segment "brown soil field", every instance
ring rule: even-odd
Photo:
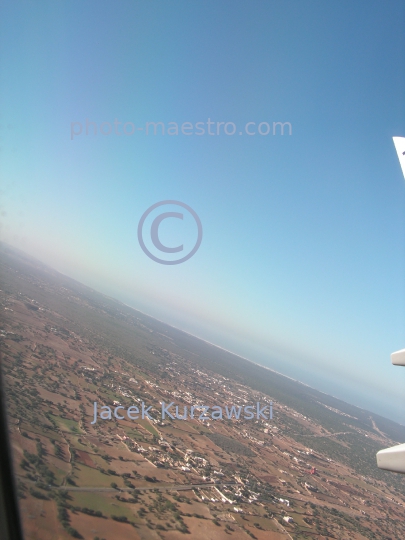
[[[185,513],[189,513],[191,514],[196,513],[202,515],[208,519],[212,519],[209,509],[207,505],[203,505],[194,501],[195,496],[192,491],[183,491],[179,493],[182,497],[186,497],[190,500],[190,504],[182,502],[182,503],[177,502],[178,507],[181,512]]]
[[[202,519],[185,517],[184,521],[188,526],[192,540],[223,540],[225,537],[229,537],[235,540],[249,540],[251,537],[236,524],[232,524],[230,525],[233,530],[229,535],[225,531],[225,523],[221,522],[220,526],[215,525],[210,519],[210,521]],[[256,536],[258,540],[286,540],[286,535],[277,532],[267,531],[260,531],[255,528],[250,528],[251,532]],[[164,533],[164,540],[179,540],[184,537],[183,533],[176,531],[169,531]]]
[[[71,538],[60,524],[57,518],[57,512],[55,502],[31,498],[21,500],[21,512],[27,515],[28,519],[23,519],[24,533],[25,540],[69,540]]]
[[[71,514],[71,526],[77,529],[81,533],[85,540],[92,540],[96,535],[107,540],[141,540],[141,538],[138,534],[136,529],[131,525],[122,523],[109,519],[105,519],[99,518],[95,519],[85,514],[79,513],[75,514]]]
[[[77,460],[83,463],[87,466],[93,468],[97,468],[96,464],[92,459],[88,453],[80,450],[76,450],[77,458]]]
[[[273,531],[268,531],[260,530],[256,528],[250,528],[249,530],[254,534],[257,539],[258,540],[286,540],[289,538],[288,537],[285,533]],[[289,531],[289,535],[290,533],[293,539],[294,537],[294,531]]]
[[[41,397],[45,400],[47,400],[51,401],[55,404],[59,404],[65,405],[65,399],[68,403],[68,407],[75,409],[78,407],[77,401],[70,399],[53,392],[47,390],[42,388],[38,385],[37,388]]]
[[[220,526],[215,525],[211,520],[207,520],[195,518],[189,518],[185,517],[184,521],[188,527],[191,534],[189,536],[194,540],[221,540],[225,537],[224,524]],[[179,531],[169,531],[164,533],[165,540],[179,540],[184,538],[184,534]],[[249,536],[245,533],[235,528],[231,535],[234,540],[248,540]]]

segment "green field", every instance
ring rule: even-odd
[[[62,483],[67,474],[66,471],[63,470],[56,467],[52,465],[48,465],[48,468],[54,473],[55,477],[55,484],[58,485],[62,485]]]
[[[159,434],[157,430],[146,420],[139,420],[139,424],[153,435],[159,436]]]
[[[106,475],[95,469],[86,466],[82,464],[76,464],[75,466],[74,477],[73,477],[78,487],[84,487],[88,486],[95,487],[110,487],[111,483],[114,482],[120,487],[124,487],[123,481],[120,476],[112,475]]]
[[[55,423],[59,426],[62,431],[66,431],[72,433],[77,433],[82,434],[83,432],[80,428],[78,422],[74,420],[64,418],[51,414],[50,416]]]
[[[69,437],[69,442],[72,448],[73,447],[75,449],[84,451],[92,454],[94,452],[93,451],[89,445],[85,445],[79,442],[77,439],[81,437],[70,436],[72,437]]]
[[[118,501],[111,495],[101,494],[86,492],[85,493],[69,492],[73,500],[69,502],[74,506],[86,507],[96,511],[98,510],[102,512],[104,516],[110,517],[112,515],[125,515],[129,520],[134,520],[134,515],[131,509],[132,505]]]

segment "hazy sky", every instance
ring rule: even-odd
[[[405,136],[405,3],[401,1],[192,1],[43,1],[4,1],[1,13],[1,129],[2,239],[75,278],[160,319],[344,399],[405,423],[405,370],[391,366],[389,353],[405,347],[405,185],[391,136]],[[137,243],[137,225],[143,213],[153,204],[167,199],[185,202],[197,213],[203,225],[203,241],[197,253],[183,265],[161,265],[148,258]],[[167,219],[160,227],[161,241],[168,246],[192,245],[195,225],[188,219]],[[205,134],[177,135],[145,133],[145,122],[186,123],[204,122]],[[288,122],[283,135],[273,135],[273,122]],[[96,124],[97,134],[91,124],[86,135],[86,119]],[[208,120],[214,123],[208,135]]]

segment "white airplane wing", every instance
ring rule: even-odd
[[[398,157],[402,170],[405,179],[405,137],[393,137],[394,144],[397,152]]]
[[[391,354],[391,360],[393,365],[401,366],[405,366],[405,349],[402,349],[402,350],[395,352]]]
[[[405,444],[399,444],[399,445],[382,450],[377,453],[377,466],[381,469],[399,473],[405,474]]]
[[[399,445],[379,451],[377,454],[377,464],[379,468],[390,471],[405,474],[405,444],[399,444]],[[394,144],[397,152],[398,157],[404,177],[405,179],[405,137],[393,137]],[[391,354],[391,360],[393,365],[401,366],[405,366],[405,349],[400,350]]]

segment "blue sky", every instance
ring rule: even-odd
[[[314,1],[94,2],[71,1],[67,2],[3,2],[1,19],[1,139],[2,239],[30,253],[59,270],[160,319],[334,395],[405,423],[405,371],[390,365],[389,353],[405,347],[405,185],[391,136],[405,136],[405,4],[399,1]],[[167,199],[183,201],[196,211],[203,225],[204,239],[196,255],[182,265],[167,266],[156,263],[145,256],[136,239],[139,219],[152,204]],[[116,120],[142,126],[147,122],[234,122],[236,135],[147,135],[139,130],[131,136],[99,133],[100,124]],[[246,122],[291,122],[292,135],[247,136],[244,132]],[[182,233],[188,243],[194,233],[185,220],[182,225],[167,221],[161,230],[167,244],[177,245]],[[86,118],[98,125],[98,135],[85,134]],[[81,134],[71,138],[72,121],[84,126]]]

